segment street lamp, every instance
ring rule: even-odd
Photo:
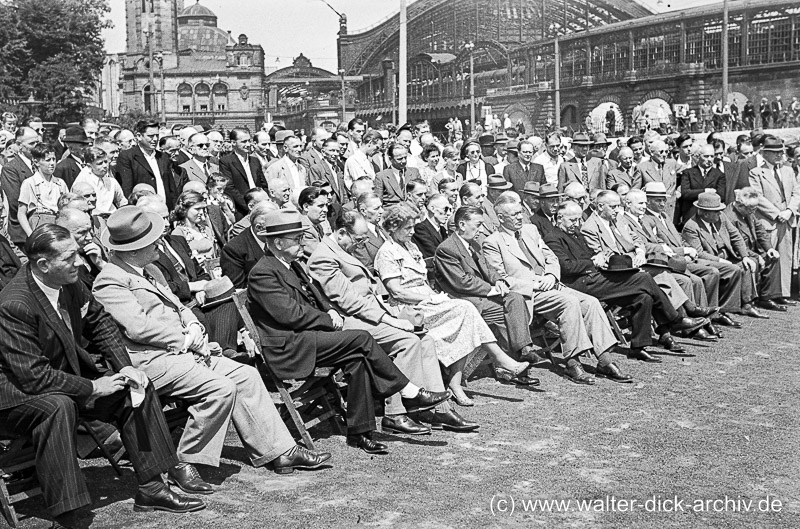
[[[341,122],[344,123],[346,119],[346,96],[345,79],[345,75],[346,71],[343,69],[339,69],[339,74],[341,78],[341,97],[342,115]]]
[[[475,95],[474,72],[474,49],[475,47],[474,42],[470,41],[465,44],[465,49],[469,50],[470,62],[470,124],[473,131],[475,130],[476,110]]]
[[[166,115],[165,92],[164,61],[164,57],[162,52],[157,52],[154,57],[159,64],[160,76],[160,89],[161,103],[160,107],[161,115],[161,122],[166,124]]]

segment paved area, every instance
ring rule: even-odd
[[[323,436],[318,445],[334,454],[331,469],[280,477],[265,470],[242,465],[245,457],[232,430],[221,468],[201,472],[221,489],[207,499],[209,508],[191,515],[144,514],[132,512],[135,483],[130,470],[119,480],[102,460],[87,461],[86,472],[96,506],[93,528],[296,528],[337,527],[465,528],[546,527],[725,528],[800,527],[800,458],[798,454],[800,367],[800,306],[766,320],[743,319],[742,330],[729,330],[720,345],[694,345],[690,350],[695,356],[665,356],[662,365],[644,364],[617,357],[618,363],[637,378],[634,385],[620,385],[600,379],[595,387],[579,387],[546,369],[537,370],[543,391],[531,391],[497,383],[483,367],[470,385],[477,406],[459,411],[483,425],[478,434],[437,433],[424,437],[381,436],[391,444],[390,456],[372,457],[346,446],[341,436]],[[49,527],[35,498],[22,505],[23,529]],[[542,500],[567,501],[548,506]]]

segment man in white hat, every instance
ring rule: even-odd
[[[232,420],[253,465],[257,467],[271,463],[277,474],[292,473],[295,468],[318,469],[331,455],[326,453],[315,453],[297,445],[281,419],[256,369],[221,356],[211,356],[205,328],[169,289],[162,273],[153,264],[159,257],[157,245],[163,233],[164,219],[156,213],[148,213],[135,205],[119,209],[110,216],[101,242],[114,254],[95,281],[93,292],[121,329],[124,344],[130,352],[133,364],[147,373],[160,395],[182,399],[189,403],[190,416],[177,450],[180,463],[169,471],[169,480],[188,493],[211,494],[214,488],[202,480],[194,464],[218,466],[228,426]]]

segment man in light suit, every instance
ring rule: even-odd
[[[532,161],[535,153],[534,145],[529,141],[525,140],[520,142],[518,146],[519,159],[503,168],[503,177],[512,184],[514,190],[518,193],[522,193],[527,183],[532,182],[541,183],[545,182],[544,169],[542,165]]]
[[[285,155],[277,161],[270,165],[266,173],[266,178],[268,181],[280,178],[288,182],[294,195],[298,193],[305,187],[309,185],[308,169],[299,161],[302,154],[302,143],[300,139],[294,136],[290,136],[285,139],[284,144]]]
[[[31,437],[36,457],[36,469],[46,507],[55,520],[54,527],[86,527],[86,521],[79,510],[91,501],[77,457],[75,433],[78,417],[116,423],[140,485],[133,505],[135,510],[195,511],[206,507],[202,501],[175,494],[162,480],[161,473],[170,471],[178,462],[158,398],[146,374],[135,368],[112,319],[78,279],[78,246],[67,228],[45,223],[32,232],[25,245],[29,263],[0,294],[0,434]],[[144,395],[141,406],[133,408],[128,387],[138,387]],[[109,369],[99,369],[88,351],[102,355]]]
[[[19,148],[19,152],[3,167],[0,176],[0,183],[8,201],[8,231],[10,242],[20,248],[25,244],[26,235],[19,223],[17,213],[21,186],[23,181],[32,176],[34,171],[31,150],[40,141],[37,132],[28,127],[22,127],[17,130],[15,137],[16,144]]]
[[[310,183],[321,182],[327,183],[332,189],[334,200],[339,205],[345,204],[349,199],[349,192],[343,175],[336,164],[336,160],[338,156],[340,147],[335,138],[329,138],[323,142],[321,150],[322,158],[317,162],[310,166],[309,171],[309,177]]]
[[[366,220],[368,224],[368,229],[367,238],[363,245],[354,248],[353,255],[358,259],[372,272],[374,272],[374,261],[379,249],[389,238],[381,226],[383,218],[384,210],[380,197],[375,193],[367,192],[358,197],[356,204],[356,209]]]
[[[380,197],[383,204],[386,207],[405,201],[406,197],[406,184],[414,180],[420,179],[420,175],[418,170],[412,167],[407,167],[408,151],[405,147],[399,144],[395,144],[389,151],[392,166],[376,175],[374,182],[375,186],[375,193]]]
[[[564,286],[560,282],[560,269],[557,258],[546,245],[533,225],[524,225],[522,221],[522,206],[516,198],[510,195],[503,195],[494,206],[501,223],[499,230],[486,238],[482,245],[482,251],[489,265],[501,279],[505,280],[511,290],[524,295],[530,313],[540,315],[558,324],[562,339],[562,350],[567,362],[566,376],[578,384],[594,384],[594,378],[585,372],[578,358],[581,353],[592,350],[603,366],[610,363],[609,352],[617,343],[604,312],[597,299]]]
[[[367,330],[391,358],[395,364],[412,382],[435,391],[445,391],[433,342],[429,337],[421,339],[412,334],[415,326],[406,320],[393,317],[382,300],[385,291],[382,284],[363,263],[351,255],[352,249],[366,241],[368,229],[366,220],[358,213],[350,211],[344,214],[342,223],[336,231],[322,240],[308,260],[308,266],[311,277],[318,281],[324,294],[334,307],[345,316],[343,329]],[[408,434],[428,434],[431,430],[409,417],[399,395],[395,394],[387,399],[386,412],[382,425],[384,430]],[[417,417],[423,422],[430,423],[434,428],[465,432],[477,429],[479,425],[465,420],[446,403],[438,404],[437,409],[420,413]]]
[[[638,167],[642,175],[643,187],[652,182],[659,182],[663,184],[666,189],[667,197],[666,215],[668,219],[673,219],[677,198],[677,161],[669,156],[669,147],[662,140],[656,140],[651,147],[651,156],[649,160],[645,160],[640,163]]]
[[[756,217],[766,229],[769,234],[772,245],[780,254],[781,292],[782,298],[777,303],[788,305],[796,305],[795,301],[789,299],[791,288],[792,258],[793,251],[792,240],[792,229],[797,226],[800,206],[800,186],[796,185],[791,168],[780,163],[784,147],[780,139],[767,136],[760,152],[764,163],[750,171],[750,186],[762,194],[757,208]]]
[[[188,150],[194,156],[187,161],[179,165],[181,169],[181,182],[184,184],[190,181],[194,181],[202,183],[206,188],[208,185],[208,179],[210,175],[219,171],[219,166],[210,162],[209,139],[205,134],[197,133],[191,136],[188,140]]]
[[[220,173],[228,178],[230,182],[226,188],[225,192],[234,202],[238,216],[245,216],[248,212],[247,204],[244,199],[244,195],[247,191],[256,187],[267,189],[267,183],[259,161],[250,155],[252,148],[252,140],[249,132],[243,128],[235,128],[228,134],[233,146],[233,152],[221,157],[219,167]]]
[[[608,171],[605,181],[605,189],[611,189],[618,184],[625,184],[631,189],[640,189],[642,186],[642,175],[639,169],[634,162],[634,157],[633,150],[629,147],[622,147],[619,152],[619,166]]]
[[[158,258],[157,243],[163,231],[165,219],[134,206],[118,209],[109,217],[106,231],[102,234],[102,242],[114,255],[95,280],[94,294],[122,330],[122,341],[130,353],[133,364],[148,374],[159,394],[188,401],[190,415],[178,448],[178,457],[181,462],[169,475],[170,480],[186,492],[209,494],[215,489],[202,480],[194,465],[218,466],[229,423],[232,420],[253,465],[257,467],[271,463],[276,473],[291,473],[296,468],[313,469],[321,466],[331,454],[312,452],[296,445],[276,409],[256,369],[221,356],[211,356],[205,329],[191,312],[170,291],[162,274],[153,264]]]
[[[303,160],[309,171],[316,166],[322,164],[323,160],[323,145],[325,141],[331,138],[331,134],[324,128],[316,128],[313,132],[309,148],[303,153],[301,162]]]
[[[574,159],[560,164],[558,172],[558,190],[563,193],[565,186],[572,182],[579,182],[588,192],[605,188],[605,168],[600,158],[587,159],[588,152],[593,143],[587,134],[580,132],[575,134],[572,143],[572,149],[575,155]]]
[[[220,264],[223,274],[231,280],[236,288],[246,288],[249,272],[255,265],[267,252],[264,237],[257,234],[263,230],[263,222],[266,214],[279,209],[273,202],[265,201],[257,204],[249,215],[250,225],[238,235],[232,238],[222,249],[220,259]]]

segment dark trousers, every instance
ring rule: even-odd
[[[89,504],[90,497],[76,457],[75,431],[78,417],[113,422],[120,431],[122,440],[140,483],[145,483],[158,477],[178,462],[160,402],[151,385],[147,389],[145,399],[139,408],[132,408],[128,391],[120,391],[110,396],[90,400],[84,407],[66,395],[44,395],[12,408],[0,410],[0,432],[32,438],[36,454],[36,468],[45,503],[51,515],[56,516]]]
[[[651,320],[654,318],[659,326],[678,320],[680,316],[674,308],[667,297],[647,272],[596,272],[581,277],[567,285],[574,289],[593,296],[606,303],[630,309],[631,313],[632,347],[645,347],[651,345]]]
[[[464,298],[474,305],[492,331],[500,347],[508,353],[518,352],[524,347],[532,344],[529,325],[530,317],[524,297],[520,294],[515,292],[510,292],[504,297],[481,298],[471,297]]]
[[[366,331],[354,330],[332,332],[315,331],[317,343],[316,366],[321,367],[340,367],[346,376],[348,386],[347,395],[347,434],[359,434],[376,430],[374,397],[385,398],[398,392],[408,384],[409,380],[395,365],[370,335]]]
[[[720,273],[716,268],[707,265],[693,262],[687,263],[687,271],[701,279],[705,290],[707,301],[707,307],[719,306]]]
[[[700,259],[698,263],[716,268],[719,272],[720,279],[719,296],[719,306],[723,312],[737,312],[741,309],[743,272],[737,264],[706,260]]]

